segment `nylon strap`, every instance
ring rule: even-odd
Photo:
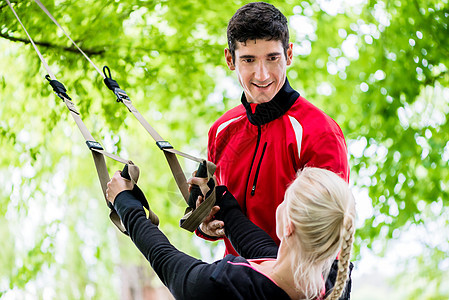
[[[179,223],[181,228],[185,229],[192,232],[196,230],[198,227],[209,214],[211,209],[215,205],[216,201],[216,194],[215,190],[210,193],[210,195],[194,210],[189,207],[186,209],[185,214],[181,219]],[[206,164],[208,176],[208,181],[210,180],[216,169],[216,166],[212,162],[206,161]]]
[[[179,151],[172,148],[166,148],[161,150],[163,150],[166,158],[174,177],[177,184],[183,197],[187,203],[189,197],[188,186],[184,173],[175,154],[177,154],[197,162],[203,162],[204,160],[197,158]],[[124,99],[121,101],[136,118],[156,142],[161,142],[165,141],[158,133],[145,119],[139,112],[132,104],[131,100]]]
[[[156,130],[152,127],[132,104],[130,99],[124,90],[121,90],[118,84],[112,79],[109,68],[105,67],[102,69],[105,73],[105,82],[109,89],[111,89],[116,94],[118,102],[122,102],[127,108],[136,118],[156,142],[157,145],[163,150],[178,187],[187,204],[189,199],[188,185],[183,171],[176,156],[179,155],[194,161],[201,163],[206,163],[207,171],[207,180],[209,181],[212,177],[217,167],[213,163],[182,152],[175,149],[158,134]],[[202,222],[208,215],[216,201],[215,190],[195,209],[188,207],[180,221],[180,227],[191,232],[195,231]],[[106,69],[110,73],[106,75]]]
[[[24,30],[30,41],[37,53],[44,67],[49,75],[50,75],[51,79],[55,80],[56,78],[50,69],[48,65],[32,39],[29,34],[25,27],[18,16],[11,4],[9,0],[6,0],[6,1],[8,5],[19,22]]]
[[[97,173],[105,201],[110,210],[109,216],[111,220],[122,233],[127,234],[126,230],[121,221],[116,211],[111,207],[106,195],[107,184],[110,180],[109,175],[104,157],[104,155],[109,157],[119,162],[132,165],[132,161],[124,159],[116,155],[107,152],[101,149],[95,148],[90,148],[94,161]],[[98,143],[96,141],[88,130],[81,118],[79,113],[72,101],[61,94],[57,94],[64,102],[74,120],[83,136],[86,142],[93,143]],[[132,182],[136,183],[138,178],[132,178]]]
[[[207,180],[209,181],[215,172],[216,166],[211,162],[195,157],[172,148],[162,148],[174,177],[177,184],[187,204],[189,198],[188,185],[183,171],[175,154],[179,155],[194,161],[201,163],[206,163],[207,171]],[[210,211],[215,204],[216,200],[216,194],[214,190],[196,209],[187,208],[179,223],[181,228],[185,229],[193,233],[209,214]],[[157,143],[165,141],[144,118],[132,104],[125,92],[126,98],[119,99],[118,101],[123,103],[136,118]]]
[[[104,77],[104,76],[98,68],[84,52],[74,41],[66,32],[63,28],[57,21],[53,16],[39,0],[34,0],[36,3],[47,15],[62,31],[64,34],[73,44],[84,56],[92,65],[97,71],[100,75]]]

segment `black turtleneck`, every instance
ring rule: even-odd
[[[252,113],[251,107],[246,98],[245,94],[244,92],[242,96],[241,101],[246,110],[247,116],[249,121],[254,125],[258,126],[266,124],[280,117],[287,112],[294,103],[299,96],[299,93],[291,88],[289,84],[287,77],[283,86],[275,96],[268,102],[259,104],[256,106],[255,113]]]

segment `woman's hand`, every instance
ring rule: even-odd
[[[116,171],[111,179],[107,184],[106,196],[107,200],[113,204],[117,195],[121,192],[125,190],[131,190],[134,188],[134,184],[129,180],[122,177],[121,175],[121,171]]]

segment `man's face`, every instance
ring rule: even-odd
[[[292,44],[290,43],[287,52],[287,57],[285,56],[282,42],[277,40],[249,40],[244,43],[236,42],[235,58],[235,62],[232,61],[232,57],[229,49],[225,49],[225,56],[228,67],[232,70],[236,70],[239,81],[243,89],[248,102],[259,104],[268,102],[275,96],[285,83],[287,66],[291,64],[292,58]]]

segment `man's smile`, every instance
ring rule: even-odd
[[[273,82],[272,80],[271,82],[270,82],[266,84],[261,84],[251,83],[258,88],[266,88],[270,86]]]

